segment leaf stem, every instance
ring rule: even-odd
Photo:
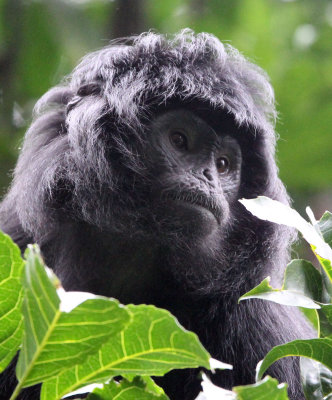
[[[15,400],[20,393],[22,388],[22,382],[19,382],[11,396],[9,400]]]

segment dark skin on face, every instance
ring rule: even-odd
[[[185,109],[169,110],[157,116],[151,125],[151,141],[153,148],[150,153],[154,155],[151,163],[154,185],[155,196],[160,204],[155,208],[162,213],[160,218],[166,218],[172,215],[172,224],[189,236],[204,239],[227,223],[231,203],[236,201],[241,179],[241,166],[242,158],[240,146],[234,136],[235,128],[230,122],[219,118],[212,122],[208,121],[210,113],[205,113],[206,119],[193,111]]]
[[[203,254],[214,248],[218,248],[232,219],[232,206],[237,203],[241,179],[242,154],[239,142],[235,137],[240,135],[234,122],[222,113],[212,110],[191,109],[180,108],[167,110],[155,116],[147,127],[148,139],[143,157],[146,164],[148,179],[141,182],[138,176],[134,188],[126,192],[136,202],[140,193],[145,193],[136,209],[145,211],[139,223],[141,235],[126,231],[125,235],[103,233],[100,239],[108,253],[102,260],[110,260],[110,264],[104,261],[100,262],[104,269],[103,273],[105,286],[101,285],[98,273],[95,291],[103,295],[114,296],[124,303],[150,303],[169,309],[170,292],[165,286],[165,282],[170,280],[172,275],[170,268],[162,265],[175,257],[187,258],[187,251],[192,254],[194,249]],[[171,266],[177,263],[170,261]]]

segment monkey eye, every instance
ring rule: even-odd
[[[184,150],[188,150],[188,143],[187,138],[182,132],[178,131],[173,131],[175,132],[170,133],[170,140],[173,146],[178,149],[183,151]]]
[[[221,156],[223,157],[219,157],[216,161],[216,166],[219,173],[224,173],[228,171],[230,166],[230,164],[229,159],[225,156]]]

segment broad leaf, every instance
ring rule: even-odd
[[[320,325],[321,335],[327,337],[327,336],[331,336],[332,338],[332,305],[330,304],[328,305],[323,305],[320,310],[318,310],[320,321]]]
[[[302,384],[306,400],[320,400],[324,398],[328,394],[332,393],[332,371],[325,367],[325,366],[318,362],[308,358],[302,357],[300,359]]]
[[[321,264],[320,267],[320,271],[322,278],[323,285],[322,302],[326,304],[328,304],[332,302],[332,281],[328,275],[327,270],[326,272]]]
[[[17,245],[11,240],[9,236],[4,234],[0,230],[0,372],[4,370],[16,353],[21,342],[23,329],[23,321],[21,309],[23,294],[23,290],[21,282],[22,271],[24,263]]]
[[[250,298],[259,298],[275,302],[284,305],[301,307],[311,309],[319,309],[321,306],[314,301],[321,302],[323,286],[321,275],[310,262],[303,260],[293,260],[287,267],[285,273],[283,285],[281,289],[275,289],[271,287],[269,283],[270,279],[269,277],[262,281],[260,284],[244,295],[240,297],[239,301]]]
[[[262,380],[254,384],[245,386],[238,386],[233,388],[233,390],[237,395],[236,400],[288,400],[287,388],[287,384],[283,383],[280,383],[275,379],[268,376]]]
[[[232,391],[216,386],[209,380],[205,374],[203,374],[202,386],[203,390],[195,400],[255,400],[288,400],[287,389],[287,384],[283,383],[279,384],[277,380],[267,376],[262,380],[254,384],[250,385],[233,387]]]
[[[305,308],[318,309],[321,307],[314,302],[314,301],[300,293],[294,292],[296,291],[277,289],[273,289],[269,283],[270,279],[271,278],[267,277],[257,286],[239,298],[239,302],[240,301],[248,299],[255,298],[263,299],[275,302],[283,305],[305,307]]]
[[[197,396],[195,400],[230,400],[236,400],[237,397],[235,392],[225,389],[214,384],[211,381],[207,376],[207,375],[203,373],[202,376],[202,382],[201,384],[203,391],[199,393],[198,398]]]
[[[281,358],[291,356],[301,356],[313,359],[325,365],[327,368],[332,369],[332,339],[328,338],[318,338],[320,339],[297,340],[281,345],[274,347],[259,364],[257,370],[257,375],[256,380],[260,380],[267,369],[276,361]]]
[[[320,263],[328,278],[330,283],[328,287],[326,284],[328,291],[331,292],[331,288],[330,288],[332,281],[332,258],[330,259],[325,258],[321,257],[320,256],[317,252],[315,248],[313,248],[314,253],[315,251],[316,256]],[[331,296],[331,293],[330,294]]]
[[[108,384],[104,385],[104,389],[96,389],[88,396],[87,400],[111,400],[115,399],[120,400],[166,400],[169,398],[164,394],[163,390],[156,385],[151,378],[147,377],[137,377],[131,382],[125,379],[120,382],[113,381]]]
[[[129,315],[123,306],[119,305],[117,301],[96,296],[94,299],[85,301],[68,313],[60,311],[60,300],[53,282],[48,277],[37,247],[31,247],[27,253],[27,260],[23,282],[25,293],[23,308],[25,327],[25,333],[23,337],[23,343],[16,369],[17,377],[19,381],[19,387],[26,387],[43,381],[76,364],[84,362],[88,355],[97,351],[99,347],[115,333],[122,330],[129,321]]]
[[[325,315],[328,321],[331,325],[332,327],[332,304],[327,304],[329,305],[323,305],[321,310]]]
[[[321,320],[319,314],[319,312],[320,310],[300,307],[301,312],[302,312],[315,330],[316,332],[317,330],[317,336],[320,337],[321,333]]]
[[[264,196],[260,196],[251,200],[245,199],[239,200],[252,214],[261,219],[296,228],[300,231],[306,241],[315,247],[315,252],[325,259],[332,260],[332,250],[317,231],[314,226],[309,223],[303,218],[302,218],[298,212],[284,204]]]
[[[315,301],[320,302],[322,301],[322,278],[319,272],[310,262],[305,260],[295,259],[290,262],[287,267],[285,273],[283,287],[284,290],[289,290],[300,293],[310,298]]]
[[[56,378],[45,382],[42,387],[42,400],[54,400],[64,395],[90,383],[104,382],[112,376],[128,374],[143,375],[162,375],[175,368],[193,368],[201,366],[209,369],[209,355],[200,343],[196,335],[183,329],[168,311],[145,305],[135,306],[131,305],[127,307],[132,314],[133,319],[124,332],[119,333],[101,347],[98,354],[90,356],[86,362],[62,373]]]
[[[325,241],[329,244],[330,247],[332,247],[332,213],[326,211],[320,220],[317,224],[323,236]]]
[[[233,366],[229,364],[222,362],[216,359],[210,358],[209,362],[211,371],[213,371],[213,372],[218,369],[219,370],[226,370],[224,369],[232,370],[233,368]]]

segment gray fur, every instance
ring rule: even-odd
[[[196,35],[190,30],[184,30],[169,41],[162,35],[147,33],[134,38],[120,41],[85,57],[66,81],[65,85],[53,88],[40,99],[36,106],[34,122],[27,133],[8,199],[10,204],[15,203],[20,220],[26,230],[33,232],[35,226],[39,231],[45,223],[43,219],[44,212],[39,208],[45,204],[45,199],[52,195],[52,188],[64,177],[72,182],[76,189],[75,193],[80,197],[82,188],[90,192],[88,201],[98,195],[99,186],[104,184],[110,187],[114,184],[114,175],[105,156],[103,143],[98,140],[103,126],[98,126],[98,120],[107,115],[113,115],[114,121],[109,130],[108,135],[128,134],[141,136],[144,131],[142,116],[148,116],[152,106],[166,103],[175,96],[181,100],[196,99],[206,101],[214,108],[226,108],[235,118],[239,125],[249,125],[264,132],[266,137],[267,157],[273,159],[275,139],[273,124],[276,116],[273,91],[264,72],[257,66],[248,62],[238,51],[229,45],[224,45],[212,35],[204,33]],[[105,214],[89,210],[84,198],[78,198],[85,219],[102,226]],[[135,169],[140,168],[140,162],[125,144],[118,143],[131,159],[127,162]],[[93,84],[91,95],[79,95],[81,88]],[[86,176],[90,176],[98,182],[97,187],[92,187]],[[38,152],[39,157],[31,156]],[[85,188],[86,181],[90,187]]]
[[[278,280],[289,258],[288,250],[294,233],[283,227],[258,220],[245,211],[237,201],[229,205],[230,223],[212,243],[197,244],[176,234],[169,238],[155,219],[147,195],[154,182],[145,158],[150,139],[148,126],[158,110],[173,102],[183,104],[200,103],[219,113],[223,111],[236,122],[244,159],[239,197],[254,197],[261,194],[288,203],[288,196],[279,178],[275,159],[275,138],[274,125],[276,117],[273,91],[266,75],[260,68],[248,61],[230,45],[225,45],[212,35],[203,33],[197,35],[187,29],[170,38],[151,32],[136,37],[114,41],[109,46],[86,56],[67,79],[44,95],[36,105],[34,120],[28,132],[15,170],[13,182],[0,207],[0,227],[14,238],[22,249],[30,242],[39,242],[47,262],[59,275],[66,289],[87,290],[106,295],[119,296],[123,302],[149,302],[170,309],[185,326],[195,331],[214,357],[234,364],[234,373],[221,372],[215,380],[225,387],[252,382],[256,364],[272,346],[300,337],[309,337],[312,333],[296,310],[265,302],[251,301],[237,305],[237,298],[270,274]],[[196,372],[175,372],[162,383],[175,399],[192,399],[200,385],[195,381]],[[292,400],[302,400],[298,364],[287,358],[271,369],[271,373],[282,381],[288,380]]]

